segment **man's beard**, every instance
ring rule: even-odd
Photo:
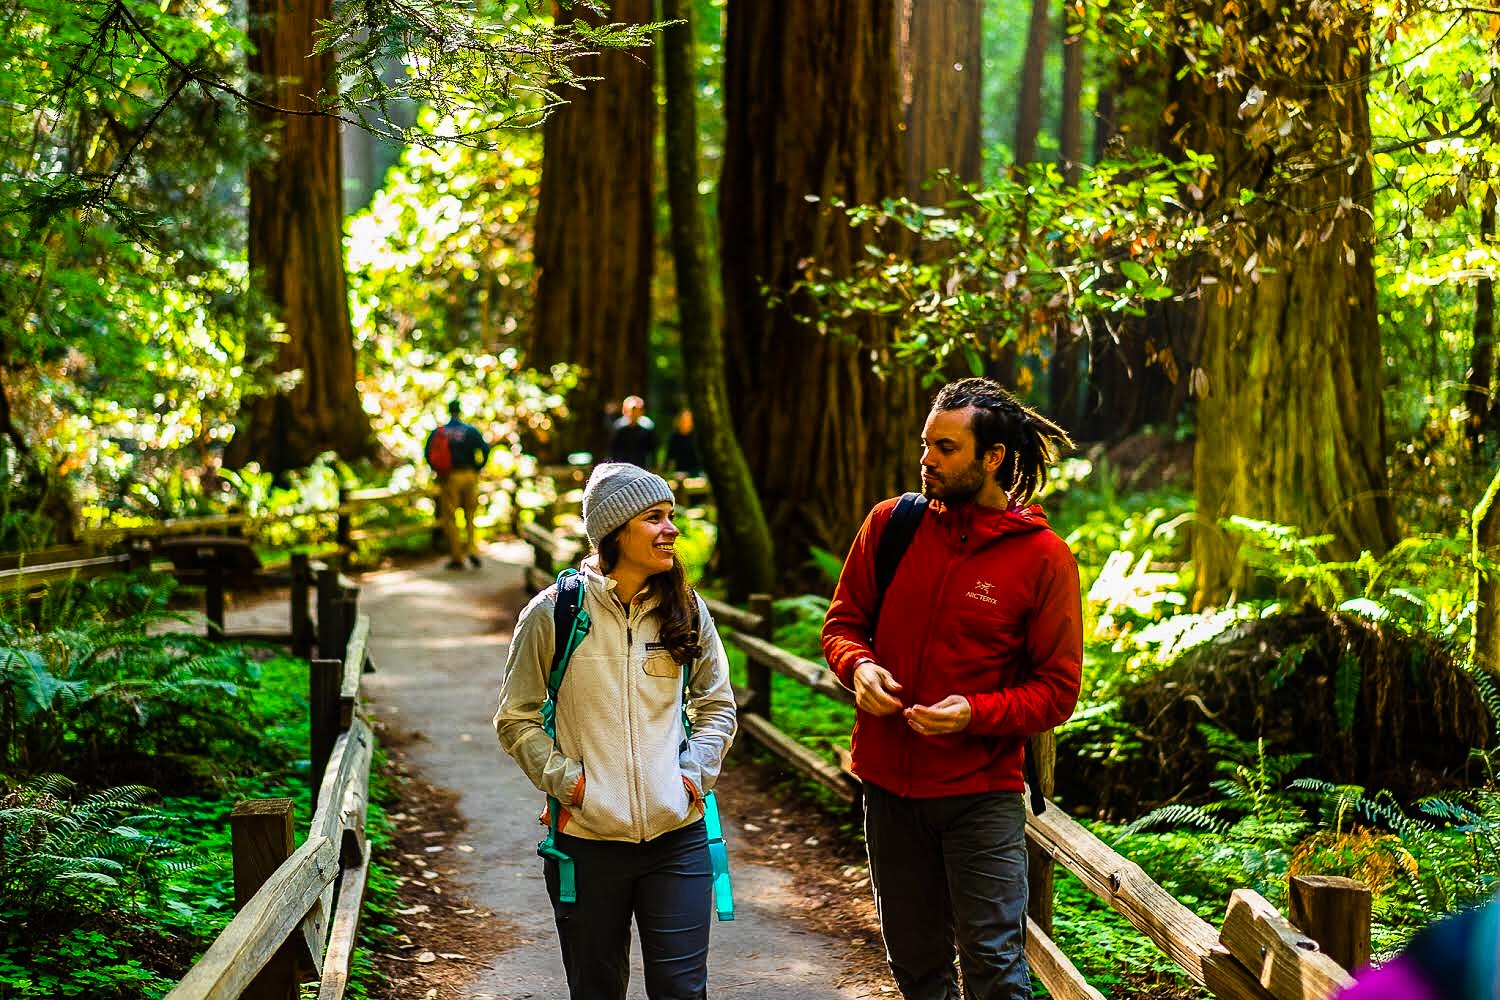
[[[930,499],[940,499],[947,505],[959,505],[973,501],[985,485],[985,471],[981,462],[976,461],[955,477],[934,484],[924,480],[922,487],[923,494]]]

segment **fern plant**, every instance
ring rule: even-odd
[[[120,786],[75,799],[76,785],[58,774],[41,775],[0,801],[0,912],[33,916],[59,911],[94,911],[114,907],[133,908],[142,898],[159,902],[163,886],[171,876],[203,866],[208,858],[148,831],[162,819],[146,807],[154,792],[142,786]]]
[[[1269,755],[1263,740],[1245,741],[1224,730],[1205,724],[1198,727],[1216,760],[1215,769],[1224,776],[1210,783],[1221,798],[1201,806],[1177,803],[1155,809],[1123,828],[1127,835],[1152,830],[1190,828],[1216,835],[1204,847],[1204,860],[1215,865],[1234,864],[1258,892],[1275,901],[1285,895],[1284,883],[1294,847],[1313,826],[1295,783],[1286,785],[1289,775],[1312,756],[1304,753]]]
[[[1500,779],[1500,751],[1476,749],[1472,754],[1487,776],[1481,786],[1419,800],[1412,809],[1405,808],[1385,789],[1370,795],[1362,788],[1309,779],[1297,780],[1293,786],[1321,797],[1328,824],[1341,831],[1355,822],[1383,827],[1395,835],[1395,841],[1383,841],[1394,868],[1424,914],[1432,918],[1488,896],[1500,888]]]

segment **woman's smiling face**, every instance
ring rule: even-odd
[[[673,503],[663,502],[646,509],[628,522],[619,537],[619,564],[629,566],[648,576],[671,570],[675,562],[675,542],[680,533],[673,522]]]

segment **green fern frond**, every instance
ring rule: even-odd
[[[1123,832],[1127,834],[1136,834],[1155,829],[1171,829],[1183,827],[1191,827],[1211,832],[1224,832],[1228,825],[1216,819],[1202,808],[1184,804],[1173,804],[1155,809],[1124,827]]]

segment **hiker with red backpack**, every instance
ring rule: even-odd
[[[477,569],[480,565],[476,546],[475,519],[478,502],[478,475],[490,456],[490,446],[478,429],[460,419],[461,404],[455,399],[448,403],[449,421],[432,430],[424,447],[424,456],[440,483],[439,516],[449,547],[448,569],[462,569],[466,562]],[[457,512],[463,510],[465,521],[465,534],[460,536],[457,524]]]
[[[514,631],[494,722],[501,745],[547,799],[546,834],[538,848],[556,921],[571,998],[623,1000],[627,993],[632,917],[640,934],[647,997],[693,1000],[706,997],[711,899],[721,919],[733,919],[726,855],[712,791],[737,726],[725,652],[705,602],[690,588],[676,552],[673,493],[664,479],[629,463],[607,463],[597,466],[584,489],[583,518],[592,550],[579,571],[566,570],[522,611]]]
[[[948,1000],[959,997],[955,951],[966,997],[987,1000],[1033,996],[1024,951],[1027,890],[1023,761],[1027,737],[1055,727],[1070,717],[1079,692],[1082,656],[1082,596],[1074,557],[1037,506],[1028,505],[1058,450],[1071,444],[1065,432],[989,379],[969,378],[941,389],[922,429],[922,493],[883,501],[870,512],[852,545],[825,619],[822,645],[832,672],[856,694],[857,712],[852,744],[853,768],[863,782],[866,838],[872,885],[892,973],[906,1000]]]

